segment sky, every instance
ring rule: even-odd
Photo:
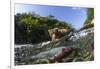
[[[40,15],[41,16],[45,16],[52,15],[57,19],[61,21],[63,21],[72,25],[73,26],[75,27],[73,28],[80,29],[81,28],[85,21],[87,17],[87,8],[81,7],[75,7],[61,6],[57,6],[43,5],[29,4],[15,4],[15,14],[20,13],[31,12],[35,12],[35,13]]]

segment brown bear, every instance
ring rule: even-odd
[[[54,29],[49,29],[48,32],[50,37],[52,41],[60,38],[64,36],[65,36],[65,34],[69,31],[67,29],[63,29],[53,28]]]

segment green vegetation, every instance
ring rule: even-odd
[[[69,29],[73,29],[73,27],[69,24],[65,22],[61,21],[58,20],[53,17],[55,16],[50,15],[46,17],[43,17],[38,15],[34,13],[23,13],[21,14],[19,13],[15,15],[15,43],[18,44],[34,43],[36,43],[50,40],[50,38],[48,34],[48,29],[51,29],[56,27],[59,28],[65,28],[71,30]]]
[[[91,23],[91,22],[94,18],[94,9],[93,8],[89,8],[87,11],[87,18],[84,24],[86,24]]]
[[[88,8],[87,11],[87,18],[85,22],[84,21],[84,25],[80,30],[86,29],[94,27],[94,23],[92,22],[94,19],[94,8]]]

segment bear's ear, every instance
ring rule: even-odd
[[[52,30],[53,29],[49,29],[48,32],[51,32]]]
[[[47,31],[50,32],[52,30],[50,29]]]

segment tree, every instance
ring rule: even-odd
[[[89,22],[89,25],[94,18],[94,8],[88,8],[87,11],[87,18],[84,24],[88,24]]]
[[[94,27],[94,22],[93,24],[94,16],[94,8],[88,8],[87,11],[87,17],[86,21],[85,21],[83,26],[79,31],[90,28]]]

